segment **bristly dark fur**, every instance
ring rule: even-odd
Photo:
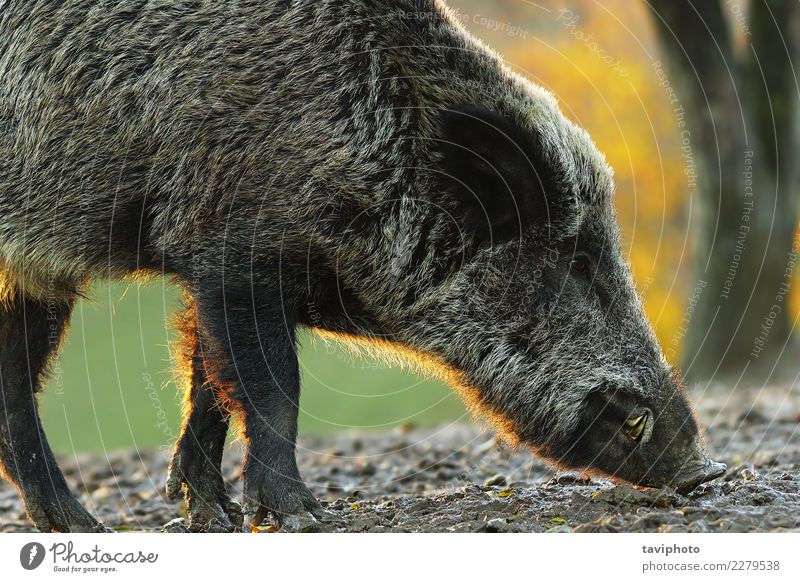
[[[70,496],[39,427],[33,395],[41,384],[41,369],[57,343],[43,338],[48,307],[65,323],[76,294],[91,278],[120,276],[141,271],[170,274],[183,284],[193,303],[184,316],[190,374],[186,419],[169,475],[168,493],[187,492],[192,529],[220,531],[242,523],[236,507],[225,495],[218,468],[230,411],[242,417],[247,448],[244,477],[244,512],[249,523],[306,510],[319,514],[319,506],[301,480],[294,457],[300,389],[295,336],[299,325],[401,351],[461,387],[477,411],[488,414],[507,435],[562,464],[586,466],[641,483],[676,483],[686,461],[699,462],[695,424],[646,320],[623,257],[612,202],[612,174],[586,134],[563,117],[551,95],[510,71],[492,51],[468,35],[437,0],[250,0],[99,3],[95,0],[0,2],[0,376],[4,398],[0,410],[0,465],[24,495],[30,516],[41,530],[72,531],[101,528]],[[624,432],[624,421],[642,410],[650,411],[647,441],[633,442]]]

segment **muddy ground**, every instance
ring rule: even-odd
[[[510,451],[477,425],[458,424],[432,429],[405,428],[388,433],[343,434],[338,436],[303,438],[299,448],[300,468],[309,485],[335,519],[324,524],[308,518],[287,521],[281,531],[422,532],[735,532],[800,530],[800,392],[784,388],[734,393],[718,387],[696,397],[712,455],[730,465],[726,475],[685,497],[670,491],[638,490],[600,480],[588,480],[576,474],[557,474],[525,451]],[[167,501],[162,493],[168,453],[152,451],[125,451],[62,459],[62,468],[81,501],[108,526],[120,531],[159,531],[170,521],[167,531],[182,532],[183,503]],[[6,484],[0,484],[0,532],[32,531],[14,490]],[[224,469],[233,494],[237,495],[238,451],[235,445],[228,452]],[[266,522],[260,531],[275,530]]]

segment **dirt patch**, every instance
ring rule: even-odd
[[[613,532],[617,531],[734,532],[800,530],[800,396],[785,388],[732,394],[719,387],[698,397],[698,412],[709,427],[706,437],[714,457],[730,465],[721,479],[705,485],[686,497],[670,491],[639,490],[571,473],[557,474],[525,451],[507,449],[476,425],[454,425],[426,430],[408,429],[385,433],[365,433],[301,439],[298,455],[302,474],[333,518],[327,523],[304,517],[287,521],[281,531],[532,532]],[[166,500],[163,493],[168,457],[167,451],[123,451],[102,455],[83,455],[61,460],[63,470],[82,503],[107,525],[119,531],[157,531],[170,521],[169,531],[182,531],[183,504]],[[8,532],[32,531],[15,492],[8,484],[0,484],[0,530]],[[238,451],[235,446],[227,453],[224,470],[232,495],[238,496]]]

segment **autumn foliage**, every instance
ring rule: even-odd
[[[662,64],[650,17],[643,3],[618,0],[529,3],[522,0],[495,1],[490,5],[458,0],[451,2],[469,30],[499,50],[511,67],[554,93],[566,115],[587,129],[615,171],[617,186],[616,205],[628,255],[648,313],[670,361],[678,363],[682,339],[691,316],[692,297],[699,293],[691,277],[692,251],[692,215],[700,210],[695,202],[698,166],[684,146],[686,125],[677,90]],[[793,294],[793,307],[798,311],[798,293]],[[488,13],[492,13],[492,27],[486,24]]]

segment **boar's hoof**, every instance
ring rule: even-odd
[[[163,527],[163,531],[187,531],[195,533],[228,533],[233,532],[242,527],[243,515],[239,504],[225,496],[217,501],[208,501],[201,495],[196,495],[192,489],[187,489],[185,497],[186,501],[188,519],[180,518],[172,521]]]
[[[205,503],[202,499],[198,500],[192,497],[191,490],[187,494],[187,511],[189,518],[188,531],[198,533],[231,533],[242,527],[243,517],[242,510],[238,503],[227,498],[219,502]]]
[[[267,478],[255,481],[245,478],[243,497],[244,525],[243,531],[248,532],[259,526],[267,516],[271,515],[276,522],[278,527],[282,526],[286,517],[307,512],[320,521],[326,521],[329,515],[323,508],[301,480],[280,476],[273,475]]]
[[[39,531],[47,533],[51,532],[68,533],[113,533],[114,530],[103,526],[84,509],[77,500],[72,497],[59,498],[52,501],[46,501],[26,496],[25,500],[28,516]]]
[[[189,519],[187,529],[192,532],[202,532],[219,533],[232,532],[241,527],[243,519],[241,507],[225,493],[224,483],[220,474],[196,455],[187,455],[179,452],[173,458],[170,464],[166,487],[166,494],[169,499],[177,499],[183,491]]]

